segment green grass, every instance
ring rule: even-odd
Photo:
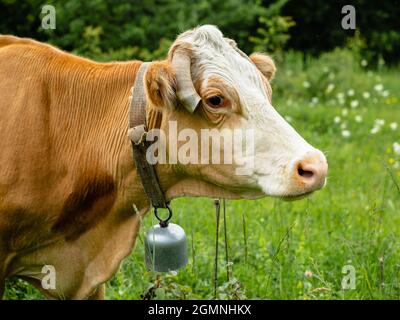
[[[362,70],[358,61],[344,52],[336,52],[312,61],[306,67],[293,58],[280,68],[275,84],[274,104],[282,114],[291,118],[291,123],[309,142],[327,153],[329,164],[329,178],[327,187],[306,199],[295,202],[285,202],[270,198],[253,201],[227,201],[227,222],[229,251],[232,273],[230,283],[226,280],[223,228],[220,229],[219,286],[218,297],[223,299],[238,298],[267,299],[400,299],[400,191],[398,187],[400,182],[399,155],[394,154],[393,143],[400,142],[400,127],[393,131],[389,124],[396,121],[400,124],[400,99],[398,77],[399,70],[382,68],[376,72]],[[162,274],[155,292],[158,299],[212,298],[216,223],[214,208],[212,199],[185,199],[173,200],[174,217],[173,222],[181,225],[187,232],[190,259],[187,267],[176,274]],[[124,262],[120,270],[107,285],[107,298],[112,299],[138,299],[150,288],[155,289],[156,275],[145,270],[143,240],[144,233],[156,220],[148,215],[134,251]],[[41,297],[20,281],[8,281],[7,299]],[[352,265],[356,272],[356,289],[343,291],[341,284],[343,276],[342,267]],[[376,119],[386,120],[377,133],[371,134]],[[355,108],[350,107],[353,100],[360,102]],[[349,138],[342,135],[344,130],[351,132]],[[365,90],[371,94],[369,98],[362,97]],[[330,83],[334,85],[333,91],[326,90]],[[361,123],[355,120],[356,115],[362,117]],[[304,87],[305,80],[311,84],[309,88]],[[338,115],[341,123],[333,122]],[[355,95],[347,95],[351,88]]]

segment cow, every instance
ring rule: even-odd
[[[4,291],[5,278],[15,276],[24,279],[35,286],[48,298],[77,299],[100,299],[104,297],[105,283],[114,275],[123,259],[131,253],[143,218],[151,207],[138,176],[132,157],[131,143],[127,135],[130,91],[142,61],[101,63],[64,52],[52,46],[29,39],[0,35],[0,297]],[[168,133],[168,124],[174,121],[179,129],[189,128],[199,132],[203,129],[252,129],[254,133],[254,150],[245,156],[255,164],[244,174],[236,174],[239,164],[187,163],[155,164],[161,188],[168,201],[182,196],[238,199],[270,196],[290,200],[308,195],[326,185],[327,161],[323,153],[306,142],[277,112],[272,105],[271,81],[276,71],[274,61],[266,54],[256,53],[247,56],[215,26],[204,25],[182,33],[171,46],[165,60],[150,62],[142,80],[146,102],[146,113],[149,129],[158,128]],[[52,265],[56,271],[56,287],[45,288],[40,284],[44,276],[42,270],[45,265]]]

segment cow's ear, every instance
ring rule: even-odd
[[[146,88],[147,96],[152,107],[159,108],[164,108],[166,107],[172,109],[174,108],[177,102],[177,98],[176,91],[177,85],[176,76],[174,71],[171,65],[165,61],[160,62],[154,62],[150,64],[147,71],[145,75],[145,84]]]
[[[269,81],[273,79],[274,76],[276,71],[276,67],[274,62],[272,58],[269,56],[264,54],[258,53],[254,53],[250,55],[250,58],[257,67],[261,72]]]

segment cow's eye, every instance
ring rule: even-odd
[[[219,106],[222,103],[223,99],[223,98],[219,96],[215,95],[216,96],[212,96],[208,98],[207,99],[208,104],[215,107]]]

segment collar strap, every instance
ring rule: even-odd
[[[146,152],[151,143],[146,140],[147,133],[146,114],[146,95],[144,85],[144,76],[149,64],[150,63],[142,63],[137,74],[135,82],[131,92],[132,92],[129,114],[129,124],[128,135],[131,141],[133,152],[133,156],[137,171],[141,181],[144,190],[154,208],[168,208],[168,204],[162,191],[154,166],[147,161],[146,156]]]

